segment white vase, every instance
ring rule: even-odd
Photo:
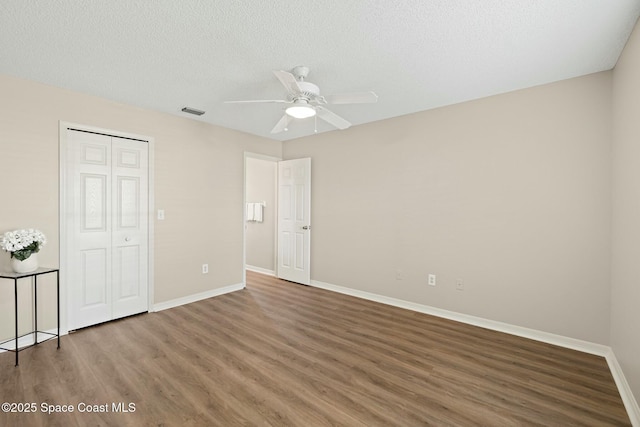
[[[38,260],[37,253],[32,253],[29,257],[22,261],[21,261],[14,257],[11,258],[11,266],[14,272],[19,273],[26,273],[34,271],[38,268]]]

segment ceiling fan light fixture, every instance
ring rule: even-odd
[[[301,119],[312,117],[316,115],[316,110],[311,106],[307,104],[295,104],[285,109],[285,113],[294,118]]]

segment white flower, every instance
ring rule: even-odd
[[[2,250],[13,253],[24,249],[36,243],[34,250],[31,252],[37,252],[42,246],[46,244],[46,237],[41,231],[34,229],[19,229],[21,230],[7,231],[0,239],[0,246]]]

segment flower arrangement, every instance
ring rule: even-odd
[[[0,246],[3,250],[11,253],[11,258],[15,258],[22,261],[30,257],[32,253],[37,253],[44,244],[46,244],[46,237],[41,231],[33,229],[23,229],[6,232],[0,239]]]

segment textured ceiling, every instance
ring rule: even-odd
[[[377,104],[337,105],[328,108],[356,125],[592,73],[613,68],[640,13],[640,0],[409,0],[397,1],[263,0],[120,0],[98,1],[74,0],[2,0],[0,7],[0,72],[145,108],[166,112],[282,141],[314,133],[314,119],[299,120],[289,126],[289,131],[274,135],[269,133],[282,115],[282,104],[224,104],[225,100],[260,99],[282,99],[286,94],[271,70],[288,70],[297,65],[307,65],[311,70],[307,80],[319,86],[323,94],[373,90],[380,96]],[[179,111],[185,106],[207,111],[199,118]],[[333,127],[318,120],[318,132],[333,131]]]

